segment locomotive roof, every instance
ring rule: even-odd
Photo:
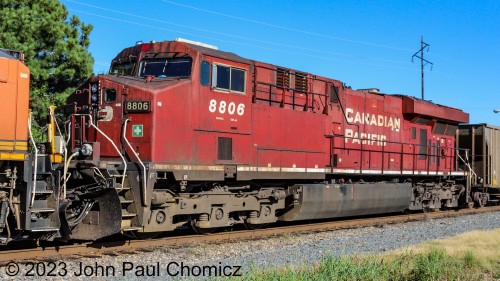
[[[475,123],[473,124],[462,124],[459,126],[466,127],[478,127],[480,126],[497,130],[500,130],[500,126],[490,124],[486,123]]]
[[[210,48],[185,42],[181,43],[186,44],[190,47],[198,51],[203,54],[211,56],[218,57],[234,61],[243,63],[250,64],[255,61],[248,59],[244,58],[234,53],[222,51],[215,49]]]
[[[4,49],[2,49],[0,47],[0,57],[2,57],[10,59],[17,59],[11,55],[5,51],[8,51]]]
[[[250,59],[244,58],[234,53],[230,52],[222,51],[215,48],[206,47],[206,46],[198,44],[184,41],[172,40],[173,41],[151,42],[154,44],[158,44],[160,49],[165,49],[164,45],[168,50],[170,44],[180,44],[185,45],[189,48],[192,49],[201,54],[225,59],[233,61],[252,65],[250,64],[260,63],[281,67],[277,65],[269,63],[255,61]],[[405,95],[397,94],[390,94],[379,92],[377,88],[377,92],[367,92],[375,95],[385,96],[386,95],[409,99],[417,103],[422,104],[426,104],[440,107],[444,110],[450,110],[459,114],[460,116],[457,121],[460,120],[462,123],[464,119],[463,113],[465,113],[460,109],[439,104],[433,103],[432,101],[424,100],[414,97]],[[131,47],[123,50],[117,57],[118,57],[124,53],[128,53],[135,47]],[[354,91],[363,92],[367,93],[362,89],[358,90],[352,90]],[[297,70],[285,67],[282,67],[290,70],[297,71]],[[444,116],[440,116],[444,119],[447,118]],[[339,81],[335,79],[327,78],[334,80]],[[300,71],[303,73],[308,73],[306,72]]]
[[[416,97],[404,95],[393,95],[395,96],[399,96],[411,99],[415,101],[416,101],[428,104],[442,107],[456,110],[463,111],[462,109],[457,108],[449,106],[436,103],[435,103],[430,100],[424,100]]]
[[[24,55],[21,51],[13,50],[6,49],[0,48],[0,57],[3,57],[11,59],[18,60],[24,63],[25,62]]]

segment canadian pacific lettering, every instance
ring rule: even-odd
[[[384,115],[355,111],[354,109],[350,108],[346,108],[345,113],[346,119],[349,123],[354,124],[360,124],[379,127],[389,128],[393,131],[398,132],[400,131],[401,123],[401,119],[397,117],[393,117]],[[387,135],[368,132],[365,132],[352,129],[346,128],[345,133],[345,143],[361,144],[381,146],[385,146],[388,144],[384,141],[387,139]]]

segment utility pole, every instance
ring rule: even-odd
[[[431,71],[432,69],[433,63],[425,59],[424,58],[424,49],[427,49],[427,53],[429,50],[429,46],[431,46],[423,41],[423,36],[421,36],[421,46],[420,50],[415,53],[412,57],[412,64],[415,57],[421,60],[421,97],[423,101],[424,99],[424,67],[427,63],[431,65]],[[420,53],[420,55],[417,54]]]

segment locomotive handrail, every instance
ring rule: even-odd
[[[315,110],[312,104],[315,101],[314,98],[315,95],[327,98],[328,95],[323,93],[316,93],[312,91],[304,91],[290,87],[281,87],[275,84],[260,81],[256,81],[254,85],[260,85],[269,86],[269,97],[265,98],[255,97],[256,101],[257,100],[265,101],[270,103],[279,103],[283,106],[284,105],[291,105],[293,109],[300,106],[304,107],[304,111],[311,109]],[[272,88],[281,89],[289,91],[292,93],[292,102],[284,102],[283,96],[281,101],[273,100],[271,96],[273,94],[271,90]],[[297,93],[306,95],[306,100],[304,105],[297,104],[295,101],[295,97]],[[309,101],[307,98],[310,94],[311,96],[311,105],[308,105]],[[264,91],[255,89],[255,92],[266,92]],[[324,108],[328,105],[322,104]]]
[[[465,158],[467,159],[463,159],[458,153],[457,155],[458,157],[465,165],[466,166],[473,177],[474,180],[473,181],[475,185],[477,180],[477,175],[470,166],[470,164],[468,162],[468,151],[466,148],[465,153]],[[472,182],[472,179],[471,180]]]
[[[121,188],[122,191],[124,187],[123,187],[127,170],[127,164],[125,159],[116,145],[112,140],[112,139],[108,137],[105,133],[96,126],[93,122],[92,116],[89,114],[74,114],[74,116],[88,116],[89,118],[90,123],[88,124],[90,125],[98,132],[102,134],[113,146],[122,160],[124,164],[124,169],[122,177]]]
[[[124,125],[123,138],[135,156],[138,160],[140,164],[143,168],[143,189],[142,187],[143,193],[143,198],[142,202],[144,206],[148,206],[146,199],[147,179],[146,168],[145,166],[139,157],[139,156],[135,151],[128,140],[126,136],[127,124],[129,120],[130,119],[126,119],[124,123]]]
[[[445,146],[429,145],[425,145],[409,143],[390,141],[386,140],[380,141],[388,144],[399,145],[401,146],[401,151],[397,151],[397,148],[387,149],[383,146],[378,149],[364,149],[362,141],[375,141],[371,139],[351,137],[339,134],[331,134],[324,137],[330,138],[339,137],[345,139],[355,139],[360,141],[360,148],[352,147],[346,147],[343,141],[344,147],[337,147],[332,141],[332,149],[348,150],[359,151],[361,155],[361,163],[363,158],[362,156],[363,152],[371,153],[393,154],[399,155],[402,157],[405,155],[412,156],[413,163],[412,168],[413,173],[415,173],[416,157],[421,154],[415,152],[415,148],[412,153],[404,152],[402,148],[406,145],[414,147],[419,147],[423,146],[428,148],[426,154],[424,154],[427,158],[425,170],[429,173],[431,166],[431,158],[435,156],[436,173],[439,172],[440,167],[441,167],[439,159],[441,158],[446,159],[450,159],[450,168],[443,167],[445,171],[449,170],[450,172],[454,171],[458,171],[458,167],[451,164],[453,163],[452,158],[460,153],[456,153],[449,155],[443,155],[439,154],[439,150],[436,149],[436,153],[431,153],[429,152],[431,148],[452,149],[456,152],[462,151],[464,149]],[[381,169],[384,170],[385,168],[383,160],[382,161]],[[399,168],[403,172],[402,160]],[[360,163],[360,173],[362,173],[362,167]]]
[[[320,96],[327,97],[328,95],[324,93],[315,92],[311,91],[302,91],[302,90],[290,87],[282,87],[278,85],[271,83],[259,81],[254,82],[257,84],[269,86],[277,88],[280,88],[293,91],[295,92],[299,92],[305,94],[309,94],[316,95]],[[324,82],[327,83],[327,81]],[[320,81],[322,80],[317,80]]]
[[[34,162],[33,181],[32,195],[30,204],[29,208],[32,208],[35,199],[36,185],[38,157],[38,150],[36,146],[36,143],[33,137],[32,132],[32,113],[30,109],[29,113],[28,126],[29,137],[32,144],[34,148],[35,159]]]
[[[62,136],[62,132],[61,131],[52,107],[49,107],[49,113],[53,119],[56,126],[58,132],[60,136]],[[64,148],[64,158],[63,171],[65,171],[68,164],[67,161],[67,143],[66,144],[63,148]],[[66,180],[64,180],[63,184],[63,194],[62,198],[66,199]],[[65,179],[66,175],[64,173],[64,179]]]

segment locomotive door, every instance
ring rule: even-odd
[[[196,160],[199,164],[230,164],[234,165],[250,163],[251,122],[251,72],[250,65],[209,56],[202,57],[200,71],[200,83],[198,101],[198,125],[196,131],[196,146],[202,148],[197,151]]]
[[[452,146],[452,140],[448,138],[442,137],[438,142],[438,155],[440,166],[440,170],[450,171],[453,169],[453,165],[454,157],[453,158],[454,149]]]

